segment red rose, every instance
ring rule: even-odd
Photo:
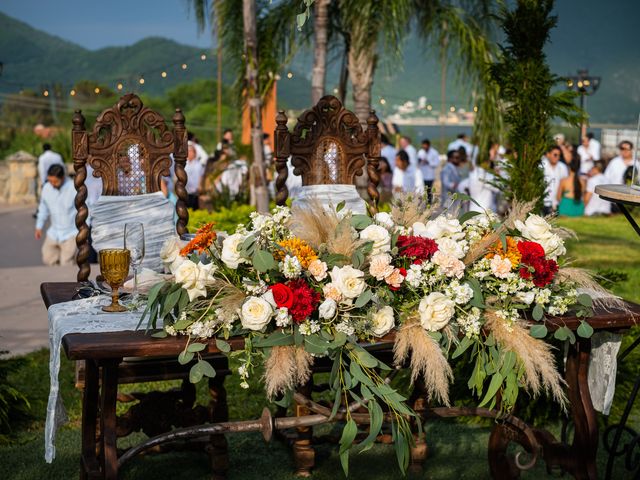
[[[278,308],[285,308],[290,309],[293,304],[294,296],[292,290],[286,285],[281,283],[277,283],[269,287],[273,295],[274,300]]]
[[[517,247],[522,257],[520,262],[526,265],[530,265],[540,258],[545,259],[545,253],[543,248],[540,244],[536,242],[526,241],[521,241],[517,243]]]
[[[406,257],[418,260],[428,260],[438,249],[438,244],[432,239],[414,236],[408,236],[400,235],[395,243],[399,250],[400,255]]]
[[[318,305],[320,298],[320,294],[315,291],[302,279],[288,281],[286,286],[291,289],[293,303],[289,310],[293,320],[297,323],[301,323],[311,315]]]

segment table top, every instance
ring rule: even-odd
[[[161,338],[154,338],[141,330],[97,333],[81,333],[67,334],[62,341],[64,349],[69,359],[75,360],[90,359],[104,359],[128,357],[152,357],[177,355],[184,350],[185,337],[181,336]],[[586,320],[596,330],[623,330],[640,323],[640,304],[627,303],[628,310],[607,311],[601,308],[597,309],[594,316]],[[41,292],[46,306],[65,301],[69,301],[76,292],[78,284],[74,282],[51,282],[41,284]],[[549,317],[544,322],[549,330],[553,331],[562,326],[566,326],[575,331],[582,320],[574,316]],[[394,331],[377,341],[374,347],[379,348],[394,344],[395,336]],[[220,353],[214,338],[201,342],[207,344],[204,354]],[[244,348],[244,338],[229,339],[230,347],[235,350]]]
[[[595,191],[600,197],[608,201],[625,203],[635,205],[640,205],[640,190],[627,185],[613,184],[606,185],[602,185],[596,186]]]

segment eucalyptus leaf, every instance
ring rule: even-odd
[[[491,401],[495,396],[499,389],[502,384],[504,377],[499,373],[497,372],[492,375],[491,381],[483,399],[479,405],[479,407],[482,407]]]
[[[277,267],[277,264],[272,254],[265,250],[258,250],[254,252],[252,259],[253,266],[260,272],[264,273]]]
[[[217,349],[224,353],[227,353],[231,351],[231,347],[229,343],[221,339],[217,338],[215,341]]]
[[[354,304],[355,309],[356,308],[360,308],[367,304],[371,299],[372,299],[373,295],[372,291],[370,289],[366,289],[359,295]]]
[[[537,325],[533,325],[530,329],[530,335],[535,338],[545,338],[547,335],[548,331],[547,327],[543,324],[535,324]]]
[[[203,377],[203,373],[201,370],[200,364],[196,362],[191,368],[189,374],[189,379],[191,383],[198,383]]]
[[[577,299],[578,303],[586,307],[592,307],[593,303],[593,301],[591,297],[587,294],[586,293],[582,293],[577,296]]]
[[[202,343],[191,343],[187,348],[188,353],[189,352],[199,352],[207,348],[207,345]]]
[[[156,332],[151,335],[151,337],[156,338],[166,338],[168,335],[166,331],[162,330],[161,330],[157,332]]]
[[[194,357],[194,353],[186,350],[180,353],[178,357],[178,362],[182,365],[188,364]]]
[[[592,326],[587,322],[583,320],[584,321],[581,321],[580,325],[577,329],[577,333],[580,337],[585,338],[590,338],[593,334],[594,330]]]
[[[367,407],[369,411],[370,419],[369,434],[366,438],[360,445],[360,453],[364,452],[370,449],[374,444],[378,435],[381,430],[383,422],[384,414],[379,404],[374,400],[368,402]]]
[[[365,228],[373,223],[371,218],[367,215],[359,214],[354,214],[351,219],[351,224],[356,230],[361,230]]]
[[[340,212],[345,206],[346,205],[346,201],[342,200],[344,201],[339,202],[336,207],[336,212]]]
[[[199,369],[205,377],[206,376],[212,378],[216,376],[216,372],[212,365],[208,362],[208,361],[200,359],[196,365],[199,365]]]
[[[532,315],[533,319],[537,321],[541,321],[544,317],[544,310],[542,306],[538,304],[536,304],[533,309],[532,311]]]
[[[471,338],[464,336],[453,353],[451,358],[454,359],[458,357],[464,353],[473,343],[473,341]]]

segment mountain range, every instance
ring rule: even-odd
[[[79,80],[95,80],[115,90],[118,83],[123,83],[124,89],[157,95],[178,84],[192,81],[198,78],[216,78],[216,64],[214,56],[200,48],[180,44],[172,40],[159,37],[149,37],[127,47],[114,47],[92,50],[33,28],[25,23],[0,13],[0,60],[4,67],[0,75],[0,96],[26,88],[40,91],[57,82],[70,89]],[[586,100],[592,123],[633,124],[640,109],[640,67],[635,49],[627,43],[634,34],[624,29],[616,39],[598,33],[598,25],[619,19],[620,12],[606,9],[602,15],[593,15],[592,24],[576,23],[567,2],[558,2],[559,19],[568,18],[554,32],[547,50],[550,65],[555,73],[563,75],[586,66],[602,78],[601,87],[595,95]],[[400,61],[383,60],[377,70],[373,91],[373,103],[383,114],[392,112],[392,106],[424,96],[436,109],[440,101],[440,77],[441,67],[436,49],[430,49],[410,34],[403,50],[403,57]],[[279,107],[301,109],[310,104],[310,86],[311,56],[304,50],[296,56],[289,67],[285,68],[278,86]],[[455,74],[455,58],[450,58],[447,80],[447,104],[470,108],[472,99],[462,79]],[[580,43],[577,31],[585,28],[592,29],[596,38],[588,47]],[[328,68],[327,88],[330,92],[338,82],[337,61]],[[640,2],[631,2],[631,13],[640,19]],[[225,83],[233,81],[228,72],[222,72]],[[588,5],[595,5],[595,0],[584,0]],[[145,80],[144,85],[138,83],[142,76]],[[291,71],[292,79],[284,74]],[[163,71],[167,72],[167,77],[160,76]]]

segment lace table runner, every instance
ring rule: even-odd
[[[59,391],[59,384],[60,354],[62,338],[69,333],[91,333],[135,330],[140,319],[141,313],[137,312],[109,313],[103,312],[100,307],[109,304],[111,299],[105,295],[52,305],[48,310],[49,326],[50,359],[49,363],[50,377],[50,390],[47,409],[45,432],[45,458],[48,463],[52,462],[55,457],[55,438],[58,428],[67,422],[67,415]]]

